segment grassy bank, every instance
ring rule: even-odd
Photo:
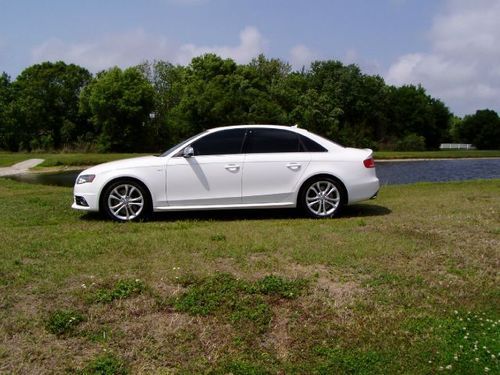
[[[450,369],[459,374],[498,372],[500,300],[498,273],[500,239],[500,180],[383,187],[378,200],[348,208],[343,217],[333,220],[310,220],[297,217],[290,211],[271,211],[159,215],[144,223],[117,224],[70,210],[71,189],[23,184],[0,179],[0,296],[0,372],[11,373],[97,372],[107,370],[116,373],[198,373],[202,372],[243,374],[310,373],[405,373],[428,374]]]
[[[0,167],[9,166],[24,160],[36,158],[46,159],[45,161],[36,168],[51,167],[61,167],[66,166],[70,167],[77,166],[85,166],[94,165],[110,161],[146,155],[151,155],[149,154],[115,153],[23,153],[25,152],[16,153],[0,152]]]
[[[106,154],[100,153],[16,153],[0,152],[0,167],[8,166],[27,159],[36,158],[41,158],[46,160],[37,169],[47,167],[73,167],[94,165],[114,160],[139,156],[149,154],[111,153]],[[500,150],[492,151],[472,150],[474,151],[436,151],[414,152],[375,152],[375,158],[378,160],[403,159],[422,159],[445,158],[468,158],[491,157],[500,157]]]

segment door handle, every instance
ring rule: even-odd
[[[237,164],[227,164],[225,167],[225,169],[231,172],[235,172],[239,170],[240,166]]]
[[[299,170],[301,168],[301,164],[299,163],[295,163],[294,162],[286,164],[286,167],[292,170]]]

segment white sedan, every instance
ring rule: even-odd
[[[101,211],[113,220],[127,221],[144,219],[150,212],[192,210],[264,208],[283,208],[300,207],[309,217],[320,218],[337,216],[343,206],[375,197],[380,188],[371,149],[346,148],[303,129],[292,127],[268,125],[246,125],[214,128],[199,134],[173,147],[161,155],[133,158],[101,164],[83,171],[77,178],[74,188],[74,209],[89,211]]]

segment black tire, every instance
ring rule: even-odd
[[[145,219],[151,214],[152,208],[151,197],[147,188],[142,184],[132,179],[119,179],[108,185],[102,193],[100,202],[101,206],[101,211],[109,218],[113,220],[122,222],[133,221],[140,221]]]
[[[341,183],[331,177],[321,176],[307,181],[300,192],[298,205],[307,216],[313,218],[331,218],[339,215],[346,203],[347,199],[347,194]]]

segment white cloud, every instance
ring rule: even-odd
[[[355,64],[360,67],[363,73],[370,74],[379,74],[381,68],[378,62],[374,60],[370,60],[366,59],[359,55],[358,51],[355,49],[349,49],[346,54],[342,61],[346,64]]]
[[[231,58],[241,63],[247,62],[265,50],[266,41],[255,27],[247,27],[241,31],[238,46],[198,46],[194,44],[187,44],[181,45],[161,35],[152,35],[139,28],[135,30],[120,34],[114,34],[106,35],[98,40],[68,43],[56,38],[50,39],[32,49],[33,62],[62,60],[66,62],[79,64],[86,67],[94,72],[114,66],[126,67],[138,64],[145,60],[162,59],[175,63],[188,64],[193,57],[206,53],[212,52],[224,57]]]
[[[244,63],[248,62],[253,58],[264,52],[267,43],[258,30],[254,27],[247,27],[241,31],[239,36],[240,42],[238,46],[198,46],[194,44],[186,44],[181,46],[176,57],[176,61],[180,63],[188,63],[193,57],[208,53],[214,53],[225,58],[231,58],[240,63]]]
[[[477,109],[488,107],[500,111],[500,69],[498,65],[500,58],[500,49],[498,45],[500,38],[500,1],[496,0],[447,0],[446,5],[441,14],[436,17],[429,35],[431,42],[431,52],[417,52],[401,56],[389,69],[386,75],[386,79],[390,84],[400,85],[408,83],[417,84],[421,83],[431,94],[442,99],[458,114],[472,113]]]
[[[175,48],[173,43],[163,36],[152,36],[147,34],[141,28],[121,34],[113,34],[107,35],[98,40],[80,42],[78,43],[67,43],[59,39],[54,38],[46,41],[32,50],[33,62],[62,60],[68,63],[75,63],[86,67],[93,71],[97,71],[117,65],[123,67],[134,65],[148,59],[167,57],[175,54]]]
[[[302,69],[303,67],[308,68],[311,62],[317,59],[317,54],[313,51],[304,45],[300,44],[295,46],[291,49],[289,54],[290,56],[290,63],[294,69]]]

